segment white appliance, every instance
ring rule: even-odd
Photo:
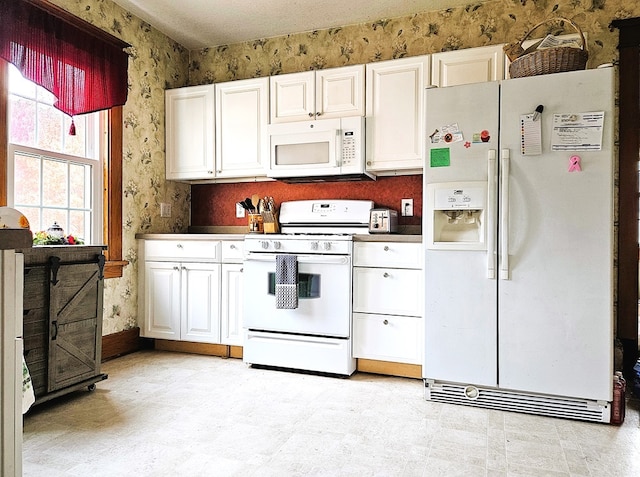
[[[599,69],[426,90],[427,155],[424,174],[425,312],[425,347],[423,371],[426,398],[430,400],[595,421],[609,422],[613,367],[613,190],[614,69]],[[597,121],[604,111],[603,126]]]
[[[352,352],[352,237],[354,233],[368,233],[369,210],[374,206],[372,201],[332,200],[287,201],[281,204],[280,215],[282,234],[249,235],[245,237],[243,326],[246,330],[242,359],[248,364],[287,368],[350,376],[356,370],[356,361]],[[276,286],[277,258],[294,255],[297,266],[297,307],[290,309],[277,308]]]
[[[1,386],[0,413],[0,475],[7,476],[22,476],[22,381],[23,375],[22,360],[23,350],[22,329],[23,262],[23,255],[12,250],[0,250],[0,336],[1,340],[0,357],[0,380]]]
[[[375,179],[374,175],[366,171],[365,162],[365,135],[364,118],[359,116],[341,118],[273,124],[268,127],[270,142],[270,162],[266,176],[288,182],[312,182]]]

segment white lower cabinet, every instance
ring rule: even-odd
[[[186,263],[181,265],[182,314],[180,339],[187,341],[217,343],[220,339],[220,264],[215,264]]]
[[[354,247],[353,297],[354,357],[410,364],[420,364],[422,360],[422,305],[423,295],[421,263],[421,243],[379,242],[355,242]]]
[[[144,299],[144,325],[140,335],[152,338],[206,342],[218,342],[220,334],[219,329],[219,298],[220,264],[209,264],[151,261],[146,261],[144,268],[145,276]]]
[[[243,248],[243,241],[230,241],[228,242],[222,242],[222,278],[221,301],[221,335],[220,339],[222,344],[239,346],[243,346],[244,338],[244,332],[242,324],[243,304],[243,266],[242,262]]]
[[[420,317],[354,313],[353,316],[354,334],[356,338],[354,344],[354,357],[394,362],[417,364],[421,362],[421,349],[422,325]]]
[[[139,252],[141,263],[139,278],[144,295],[139,302],[140,314],[144,319],[141,336],[150,338],[219,344],[242,345],[242,241],[194,240],[140,240]]]

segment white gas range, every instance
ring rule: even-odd
[[[281,203],[280,218],[282,234],[251,234],[245,237],[244,286],[244,326],[247,332],[243,352],[244,361],[250,364],[313,371],[349,376],[356,370],[356,361],[352,355],[352,236],[357,233],[368,233],[369,214],[374,205],[372,201],[350,200],[307,200]]]

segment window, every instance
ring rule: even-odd
[[[79,237],[86,243],[102,243],[102,166],[100,146],[100,131],[104,124],[101,120],[101,113],[93,113],[74,117],[76,135],[68,134],[71,118],[53,107],[55,97],[45,89],[23,78],[14,66],[9,65],[9,109],[8,202],[27,216],[33,231],[45,230],[55,222],[63,228],[65,233]]]
[[[3,17],[13,17],[15,21],[7,20],[0,30],[2,57],[0,61],[0,205],[8,205],[8,170],[9,166],[8,149],[9,138],[8,111],[8,63],[14,51],[11,46],[17,38],[20,44],[29,45],[36,41],[31,53],[47,53],[75,65],[77,60],[81,56],[89,71],[102,71],[107,68],[106,73],[92,74],[93,79],[108,78],[109,84],[115,88],[107,97],[107,103],[96,106],[93,99],[105,99],[104,95],[95,95],[85,86],[82,91],[89,92],[88,101],[95,106],[84,111],[105,110],[105,125],[103,129],[109,132],[102,139],[104,145],[103,178],[104,176],[102,231],[103,243],[108,247],[104,252],[106,259],[104,274],[105,278],[122,277],[127,261],[122,260],[122,159],[123,115],[122,106],[126,100],[128,55],[120,56],[108,46],[122,50],[130,45],[99,28],[84,21],[63,9],[45,0],[25,0],[5,3],[10,8],[3,12]],[[44,64],[36,58],[31,57],[35,66]],[[23,64],[27,57],[18,57],[18,63]],[[88,56],[78,51],[78,47],[89,52]],[[109,50],[107,59],[99,53]],[[39,76],[37,67],[32,73]],[[33,7],[42,12],[34,11]],[[63,80],[69,79],[66,75]]]

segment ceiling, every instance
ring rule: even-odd
[[[414,13],[444,9],[468,4],[472,0],[179,0],[113,0],[118,4],[162,32],[188,49],[196,49],[303,32],[408,15]],[[476,0],[476,4],[487,0]]]

